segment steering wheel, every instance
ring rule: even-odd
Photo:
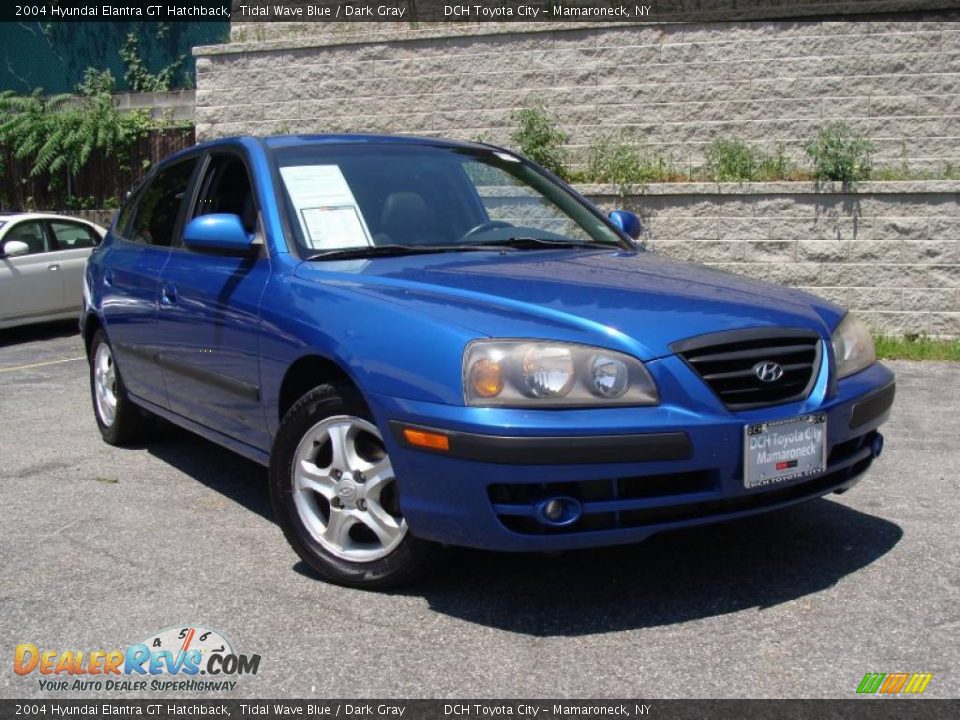
[[[486,221],[475,226],[462,235],[459,241],[461,242],[467,240],[472,237],[485,231],[501,228],[513,227],[512,223],[497,220],[499,221]]]

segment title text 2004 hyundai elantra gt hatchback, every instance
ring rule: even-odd
[[[658,257],[637,247],[638,219],[627,211],[604,216],[556,178],[512,153],[486,145],[362,135],[217,140],[180,153],[155,168],[123,208],[86,269],[84,323],[96,420],[107,443],[124,443],[145,431],[156,414],[270,467],[271,494],[278,520],[294,549],[327,580],[378,588],[408,579],[429,564],[441,544],[516,551],[580,548],[638,541],[659,530],[735,517],[849,489],[883,448],[877,428],[887,418],[894,396],[894,375],[877,361],[866,327],[839,307],[804,293]]]

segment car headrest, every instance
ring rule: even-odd
[[[385,200],[381,214],[381,228],[389,234],[434,225],[434,220],[422,196],[414,192],[403,191],[390,193]]]

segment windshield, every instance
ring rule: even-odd
[[[568,246],[604,246],[629,247],[604,220],[547,177],[509,153],[490,150],[367,142],[350,144],[318,144],[273,150],[283,190],[283,200],[302,258],[338,257],[344,249],[382,248],[369,254],[481,249],[540,249]]]

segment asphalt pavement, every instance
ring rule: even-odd
[[[135,643],[165,628],[188,625],[219,630],[240,653],[261,655],[259,673],[239,678],[237,689],[203,697],[576,698],[852,697],[865,672],[933,672],[926,696],[960,697],[960,440],[960,364],[893,362],[899,389],[882,457],[852,492],[751,519],[659,535],[638,546],[550,555],[514,555],[458,550],[441,571],[402,592],[378,594],[335,587],[316,580],[288,546],[272,517],[264,469],[167,423],[144,445],[120,449],[102,443],[93,420],[82,344],[73,324],[0,331],[0,698],[77,697],[78,693],[40,690],[37,673],[21,677],[12,672],[14,647],[24,642],[55,650],[109,650]],[[157,697],[159,693],[103,693],[104,697]]]

